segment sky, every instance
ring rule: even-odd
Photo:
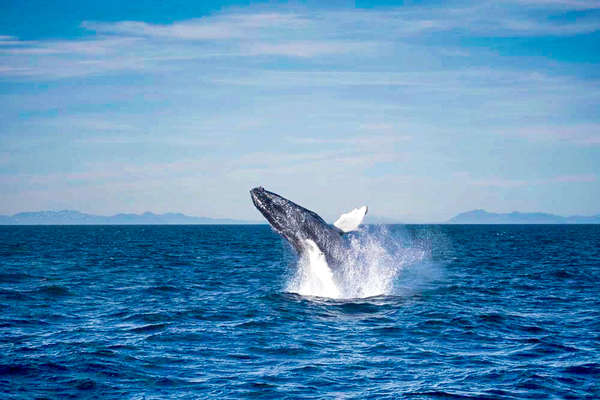
[[[105,215],[121,212],[182,212],[189,215],[260,220],[247,191],[259,184],[331,219],[357,206],[368,205],[370,214],[408,222],[441,222],[460,212],[482,208],[492,212],[541,211],[564,215],[600,215],[600,0],[412,1],[203,2],[146,0],[141,2],[62,0],[3,1],[0,16],[0,215],[26,211],[71,209]]]

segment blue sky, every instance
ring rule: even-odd
[[[249,200],[248,189],[261,184],[332,219],[353,207],[367,203],[372,214],[408,221],[442,221],[461,211],[478,208],[494,211],[545,211],[564,215],[600,214],[600,0],[531,0],[460,2],[345,2],[248,2],[147,1],[124,5],[119,1],[89,2],[75,1],[4,2],[0,28],[0,215],[28,210],[71,209],[100,214],[175,211],[200,216],[260,219]]]

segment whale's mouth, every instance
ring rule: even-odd
[[[274,193],[270,192],[260,186],[250,190],[251,199],[257,209],[269,223],[273,230],[289,241],[293,246],[297,248],[297,241],[294,237],[294,222],[291,216],[290,204],[289,201]]]
[[[264,190],[265,191],[263,187],[257,187],[250,190],[250,192],[251,198],[253,202],[257,209],[261,210],[263,206],[263,201],[262,203],[261,198],[264,194]]]
[[[256,195],[259,193],[263,192],[266,190],[261,186],[257,187],[256,187],[250,190],[251,195],[255,196]]]
[[[272,226],[276,221],[275,215],[274,215],[276,211],[274,206],[272,197],[269,194],[263,187],[257,187],[250,190],[251,200],[252,198],[253,203],[258,210],[267,220]]]

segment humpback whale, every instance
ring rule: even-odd
[[[262,186],[250,190],[251,197],[255,206],[267,220],[273,229],[290,243],[300,257],[306,252],[319,250],[324,256],[329,266],[333,268],[343,263],[346,255],[346,241],[343,237],[344,233],[356,230],[362,221],[367,212],[367,206],[360,207],[344,214],[334,222],[333,226],[329,225],[317,214],[275,193],[265,190]]]

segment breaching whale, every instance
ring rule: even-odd
[[[358,228],[367,212],[367,206],[359,207],[339,217],[332,226],[328,224],[317,214],[275,193],[265,190],[262,186],[249,190],[253,203],[266,219],[274,230],[288,241],[300,256],[310,250],[319,250],[324,256],[329,266],[334,268],[343,263],[346,253],[346,242],[343,237],[344,233],[353,231]]]

